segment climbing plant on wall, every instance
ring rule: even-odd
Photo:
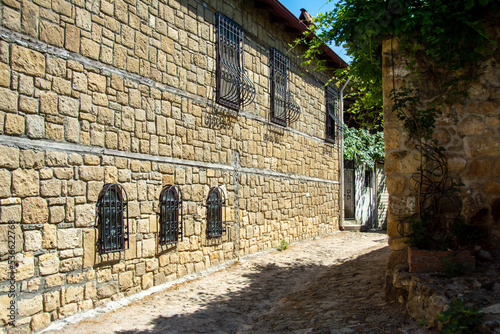
[[[307,43],[306,62],[315,62],[318,69],[325,69],[327,64],[319,59],[320,47],[323,43],[331,43],[344,46],[348,55],[352,58],[349,68],[336,71],[341,79],[351,77],[352,95],[356,96],[356,101],[349,110],[363,120],[371,122],[373,127],[382,126],[382,40],[397,37],[400,42],[398,51],[403,52],[415,64],[417,59],[429,58],[441,70],[455,70],[463,67],[472,62],[483,59],[492,43],[483,24],[485,16],[499,9],[498,1],[494,0],[367,0],[341,0],[332,11],[321,13],[314,19],[316,26],[312,26],[309,38],[300,39],[297,43]]]
[[[356,159],[360,164],[363,164],[372,169],[375,162],[384,160],[384,145],[383,132],[379,132],[372,134],[366,129],[346,128],[344,134],[344,159],[348,160],[352,160]]]

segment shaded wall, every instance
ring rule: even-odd
[[[405,217],[416,212],[417,195],[411,181],[412,174],[416,172],[420,164],[418,152],[411,143],[392,109],[390,92],[393,88],[414,87],[424,102],[428,103],[445,101],[442,107],[442,113],[437,120],[434,136],[445,149],[450,175],[457,183],[464,183],[458,194],[463,205],[462,214],[469,223],[480,227],[488,233],[488,247],[498,248],[500,235],[500,75],[499,55],[498,50],[472,70],[478,77],[466,83],[465,89],[469,97],[446,96],[441,94],[440,85],[444,79],[438,69],[430,64],[417,63],[417,76],[408,71],[407,60],[397,53],[397,40],[386,40],[383,44],[383,73],[385,144],[385,166],[386,180],[389,197],[389,205],[387,218],[389,241],[391,252],[387,266],[388,274],[399,264],[407,264],[407,246],[398,231],[398,223]],[[497,41],[500,35],[498,28],[493,26],[490,32]],[[392,284],[388,280],[387,287],[388,297],[392,294]]]

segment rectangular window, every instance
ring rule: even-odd
[[[271,121],[278,124],[285,126],[297,120],[300,115],[300,107],[293,99],[289,89],[290,75],[290,63],[289,58],[277,50],[272,48],[270,53],[271,85]]]
[[[335,141],[336,137],[337,129],[342,126],[339,116],[338,99],[338,94],[336,89],[329,84],[326,88],[326,127],[325,131],[326,135],[326,139],[329,141]]]
[[[221,14],[219,12],[216,17],[217,21],[217,43],[216,96],[217,102],[222,105],[235,110],[239,110],[243,106],[252,102],[255,95],[255,87],[246,74],[243,65],[243,28]]]

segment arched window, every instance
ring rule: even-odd
[[[223,190],[219,187],[211,188],[207,200],[207,236],[211,238],[220,237],[226,232],[225,219],[224,214],[225,198]]]
[[[182,239],[182,194],[179,188],[171,185],[163,187],[160,197],[160,234],[159,236],[160,244],[170,244],[178,242],[180,235]]]
[[[104,186],[99,195],[97,203],[97,214],[98,242],[98,248],[100,253],[108,253],[120,251],[128,249],[128,207],[127,194],[121,185],[114,183]]]

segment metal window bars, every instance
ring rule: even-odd
[[[271,58],[270,62],[271,72],[271,121],[278,124],[285,126],[294,122],[300,117],[300,107],[294,100],[289,90],[289,81],[290,63],[289,58],[277,50],[272,47],[270,54]]]
[[[225,207],[226,201],[224,191],[219,187],[214,187],[210,189],[206,204],[207,204],[207,237],[212,238],[220,237],[226,233],[225,211]]]
[[[231,109],[238,110],[243,106],[250,104],[254,100],[256,91],[254,85],[244,71],[243,63],[243,40],[243,28],[221,14],[217,12],[217,46],[216,94],[217,102]]]
[[[183,228],[183,211],[182,192],[178,186],[168,185],[162,188],[160,196],[160,211],[159,220],[160,228],[159,241],[161,245],[173,244],[179,241],[179,235],[182,241]]]
[[[114,183],[104,186],[99,195],[97,203],[97,222],[96,227],[98,230],[98,239],[97,243],[98,249],[101,254],[122,251],[128,249],[129,245],[128,212],[128,197],[126,192],[121,185]]]
[[[339,118],[338,95],[337,89],[329,85],[326,88],[326,127],[325,129],[326,139],[334,141],[339,134],[339,133],[343,131],[343,123]]]

